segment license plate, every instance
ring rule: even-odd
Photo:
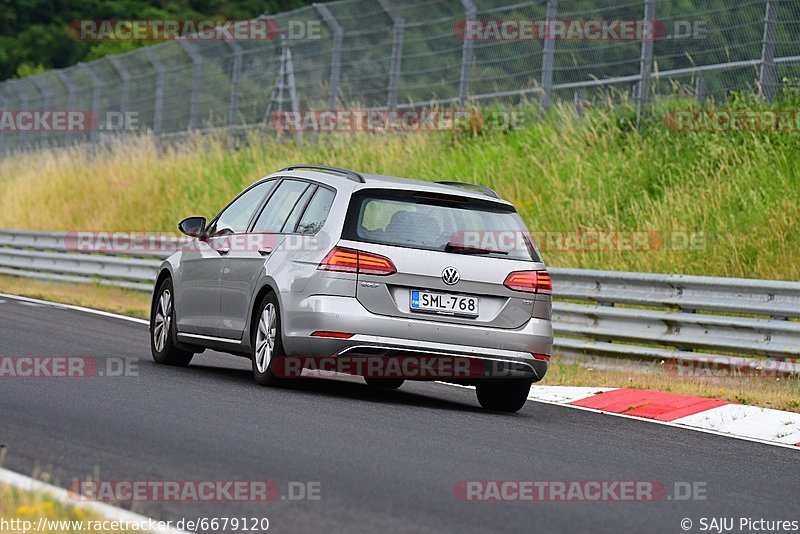
[[[413,311],[442,314],[457,315],[476,317],[479,315],[479,297],[436,293],[418,290],[412,290],[410,293],[410,309]]]

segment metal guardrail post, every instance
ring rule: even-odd
[[[193,48],[187,40],[183,39],[178,39],[179,44],[189,56],[193,63],[192,86],[190,101],[190,109],[187,130],[192,130],[197,128],[198,108],[203,59],[201,55]]]
[[[164,81],[165,67],[158,59],[149,47],[145,47],[144,50],[151,65],[156,69],[155,90],[155,98],[153,118],[153,133],[157,141],[162,131],[162,117],[164,97]]]
[[[397,104],[399,79],[400,75],[403,50],[403,42],[405,23],[404,19],[399,15],[391,4],[389,0],[377,0],[383,9],[389,16],[393,23],[393,37],[387,99],[387,106],[390,110],[396,108]]]
[[[323,4],[316,3],[312,4],[328,27],[333,36],[330,65],[328,109],[332,110],[336,108],[336,103],[340,81],[342,43],[344,34],[343,29],[327,6]]]
[[[95,122],[93,126],[90,130],[90,141],[94,146],[98,141],[98,129],[102,123],[101,124],[100,109],[100,91],[105,85],[93,71],[89,65],[85,63],[79,63],[79,65],[86,73],[92,81],[91,98],[92,114],[93,112]]]
[[[762,51],[760,77],[760,82],[761,98],[768,102],[772,102],[774,98],[777,81],[777,73],[775,65],[776,28],[777,24],[777,0],[767,0]]]
[[[461,3],[465,10],[466,17],[462,48],[462,57],[458,99],[458,107],[463,109],[468,99],[472,73],[472,67],[474,52],[474,44],[473,39],[469,38],[466,33],[466,26],[470,21],[475,19],[477,14],[477,8],[472,0],[461,0]]]
[[[226,44],[230,47],[233,54],[233,62],[231,78],[231,91],[228,116],[228,127],[234,126],[237,122],[240,85],[243,52],[241,46],[236,42],[232,40],[225,40]]]
[[[543,90],[540,103],[541,110],[546,112],[550,105],[553,81],[554,56],[555,46],[555,39],[553,29],[553,25],[558,13],[558,0],[547,0],[546,23],[546,32],[543,50],[542,69],[541,82]]]
[[[645,110],[644,108],[650,96],[651,80],[653,65],[654,31],[653,24],[655,20],[656,12],[656,0],[645,0],[645,5],[644,18],[645,26],[650,28],[650,34],[643,36],[640,70],[640,80],[637,95],[637,124],[639,123]]]

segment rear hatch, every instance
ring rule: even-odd
[[[425,321],[452,322],[510,329],[521,327],[533,317],[549,318],[550,299],[549,278],[527,230],[513,207],[505,203],[459,195],[406,190],[364,189],[353,194],[339,247],[359,252],[361,268],[358,273],[356,297],[366,309],[375,314],[416,319]],[[540,276],[537,284],[524,291],[504,285],[511,273],[536,273]],[[511,279],[528,283],[530,274],[525,274]]]

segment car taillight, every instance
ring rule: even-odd
[[[318,337],[338,339],[347,339],[352,338],[354,334],[350,333],[329,331],[315,331],[311,333],[311,337]]]
[[[396,273],[396,269],[393,263],[390,259],[380,255],[348,248],[342,247],[334,247],[326,256],[318,267],[319,269],[331,271],[346,272],[384,276]]]
[[[545,294],[552,294],[552,284],[550,274],[543,270],[538,271],[519,271],[510,273],[506,278],[503,285],[512,290],[530,293]]]

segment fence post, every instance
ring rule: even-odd
[[[74,103],[75,87],[69,79],[67,75],[61,70],[54,70],[56,75],[65,87],[67,90],[67,109],[72,111]],[[70,137],[67,139],[74,139],[73,135],[70,131]]]
[[[645,0],[644,22],[644,26],[650,28],[650,31],[643,36],[641,60],[640,67],[640,79],[637,97],[637,124],[638,126],[644,112],[644,108],[650,96],[650,86],[653,64],[654,30],[653,25],[656,14],[656,0]]]
[[[585,95],[583,89],[578,89],[574,94],[574,105],[577,116],[582,117],[583,115],[585,103]]]
[[[0,85],[0,109],[7,110],[7,99],[5,93],[5,88],[8,84],[4,83]],[[5,146],[7,137],[7,133],[0,129],[0,155],[6,156]]]
[[[84,63],[79,63],[79,65],[86,73],[90,78],[92,82],[91,103],[92,111],[95,121],[97,121],[90,130],[90,141],[94,146],[98,141],[98,129],[101,125],[100,110],[100,90],[104,85],[102,82],[96,75],[88,64]]]
[[[760,78],[761,98],[768,102],[772,102],[774,97],[777,78],[776,68],[774,60],[776,41],[777,11],[777,0],[767,0],[762,52]]]
[[[541,82],[543,91],[540,103],[541,110],[546,112],[550,105],[553,80],[553,75],[555,42],[553,27],[558,11],[558,0],[547,0],[546,23],[546,33],[544,43],[542,65],[542,77]]]
[[[151,64],[156,69],[155,90],[155,97],[153,119],[153,134],[157,142],[161,133],[162,125],[162,116],[164,96],[164,79],[165,67],[155,56],[149,46],[143,48]]]
[[[237,121],[240,83],[242,64],[242,58],[243,52],[241,46],[236,42],[231,40],[226,42],[233,52],[233,64],[231,78],[231,91],[228,118],[228,126],[233,127]]]
[[[50,100],[51,94],[46,85],[41,80],[41,76],[34,76],[30,78],[42,95],[42,109],[50,111]],[[47,130],[43,129],[40,133],[40,147],[43,148],[46,146],[47,134]]]
[[[466,17],[463,35],[461,72],[460,77],[458,100],[458,107],[463,108],[468,100],[469,94],[469,87],[471,82],[471,78],[474,49],[474,42],[467,34],[467,24],[476,18],[477,8],[472,0],[460,0],[464,8]]]
[[[290,104],[292,112],[297,116],[299,113],[299,104],[297,96],[291,49],[287,39],[285,44],[286,62],[285,72],[289,91]],[[295,138],[297,143],[302,144],[302,129],[299,129],[296,134]]]
[[[695,84],[695,96],[698,104],[702,105],[705,101],[706,95],[706,85],[705,78],[703,74],[699,74],[696,79]]]
[[[403,48],[403,40],[405,21],[395,10],[389,0],[377,0],[383,9],[389,16],[393,23],[393,37],[390,72],[388,87],[387,106],[391,111],[397,107],[399,77],[400,77]]]
[[[19,82],[15,82],[15,86],[18,90],[19,99],[20,103],[20,110],[26,110],[28,105],[28,98],[27,94],[23,91],[19,89]],[[23,133],[19,131],[17,133],[17,143],[18,149],[24,150],[23,141]]]
[[[328,110],[333,110],[336,106],[336,101],[338,97],[338,90],[340,82],[341,62],[341,55],[342,43],[344,34],[343,29],[329,9],[325,4],[314,3],[313,6],[327,25],[333,36],[330,63],[329,92],[328,105]]]
[[[193,64],[192,87],[190,101],[190,110],[187,130],[197,129],[197,121],[201,78],[203,58],[185,39],[179,39],[178,42],[191,59]]]
[[[128,125],[127,113],[129,106],[130,74],[127,69],[117,57],[112,55],[110,56],[106,56],[122,80],[122,89],[120,101],[120,111],[122,115],[123,125],[124,131],[127,131]]]

